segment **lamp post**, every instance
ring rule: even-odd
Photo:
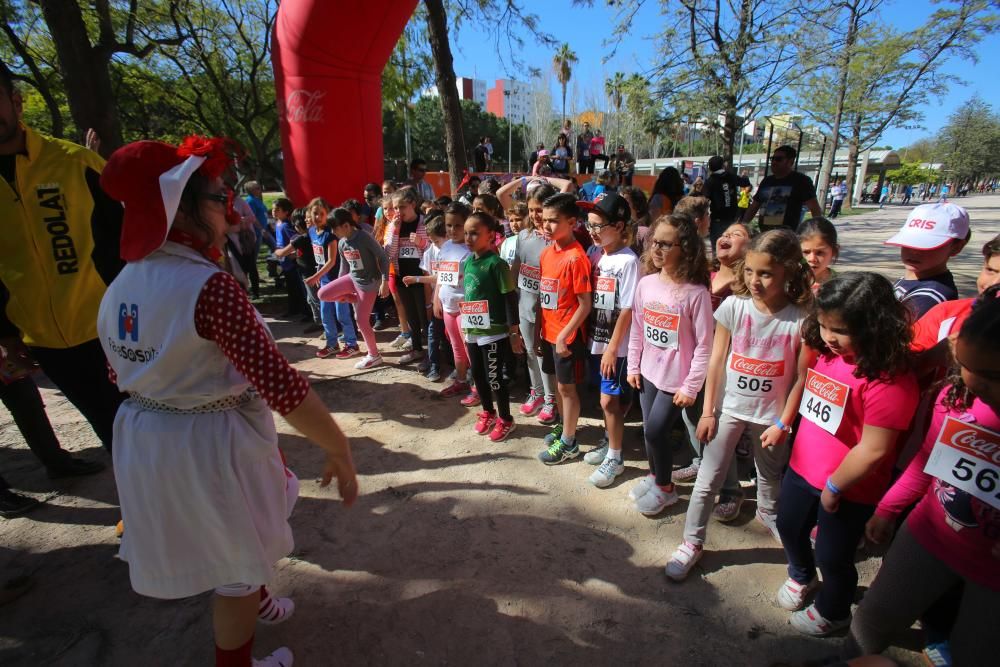
[[[505,115],[507,116],[509,129],[508,146],[508,172],[513,172],[512,165],[512,123],[513,123],[510,111],[510,103],[511,91],[506,87],[504,91],[505,101]]]

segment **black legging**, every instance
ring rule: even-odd
[[[417,283],[407,286],[399,279],[399,295],[405,309],[411,332],[412,350],[417,351],[423,351],[423,333],[428,321],[424,285]]]
[[[484,410],[488,412],[494,412],[494,397],[496,400],[496,409],[503,420],[511,420],[508,384],[503,371],[504,367],[513,360],[509,338],[505,338],[483,345],[471,342],[466,345],[469,355],[474,382]]]
[[[673,427],[681,416],[683,408],[677,407],[673,402],[674,394],[662,391],[643,376],[642,381],[643,388],[639,398],[643,416],[645,446],[650,470],[655,476],[655,481],[658,486],[666,486],[671,484],[673,443],[669,439]]]
[[[67,464],[70,459],[69,453],[62,450],[46,413],[41,395],[33,379],[28,376],[6,384],[0,383],[0,400],[9,411],[29,448],[42,464],[51,469]],[[0,488],[5,488],[1,479]]]

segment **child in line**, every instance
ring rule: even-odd
[[[439,274],[433,302],[434,316],[443,320],[446,334],[452,349],[455,365],[454,381],[440,392],[442,397],[462,396],[462,404],[468,408],[480,404],[478,393],[471,390],[467,379],[471,360],[460,327],[461,303],[464,298],[464,278],[463,267],[464,261],[471,253],[465,241],[465,223],[471,211],[461,202],[453,202],[446,210],[444,217],[447,240],[442,246],[439,258]]]
[[[910,213],[901,229],[884,243],[899,247],[905,275],[894,284],[894,291],[898,299],[907,306],[916,320],[936,304],[956,299],[958,295],[953,276],[947,266],[949,259],[960,252],[971,237],[968,214],[962,207],[943,201],[938,203],[918,205]]]
[[[332,301],[353,304],[356,310],[358,325],[367,348],[367,355],[354,365],[358,370],[365,370],[381,365],[382,359],[370,318],[372,307],[377,295],[388,296],[388,259],[382,247],[366,232],[355,225],[352,218],[339,213],[346,209],[335,209],[331,230],[338,240],[338,248],[340,255],[340,276],[322,287],[318,293],[320,300],[326,302]],[[342,352],[337,358],[347,358]]]
[[[511,413],[507,381],[502,371],[512,357],[512,352],[523,351],[523,343],[518,329],[517,302],[513,279],[507,265],[496,253],[493,238],[500,229],[499,222],[487,213],[475,212],[466,219],[464,230],[465,241],[470,253],[461,263],[464,298],[459,305],[461,314],[460,323],[464,334],[473,375],[483,409],[478,415],[474,430],[481,435],[488,435],[492,442],[504,441],[516,427]]]
[[[829,220],[823,217],[808,219],[801,223],[796,231],[800,241],[802,254],[812,273],[814,281],[813,290],[818,291],[819,287],[837,274],[830,266],[837,261],[839,254],[839,247],[836,228]]]
[[[632,389],[626,379],[629,331],[632,321],[632,305],[639,277],[639,259],[628,245],[630,234],[629,225],[632,215],[627,199],[619,195],[613,194],[603,198],[588,214],[588,225],[594,244],[588,254],[592,267],[593,307],[589,321],[591,369],[599,378],[601,407],[604,415],[606,442],[584,456],[585,462],[599,466],[589,477],[590,483],[600,488],[609,487],[624,470],[622,451],[625,412],[631,402]]]
[[[430,241],[421,259],[420,267],[424,275],[420,276],[404,276],[403,281],[404,285],[422,284],[425,290],[425,299],[432,304],[437,283],[438,269],[440,250],[447,239],[444,218],[441,214],[431,216],[426,222],[426,231]],[[429,319],[428,330],[428,350],[426,360],[426,368],[421,369],[429,381],[436,382],[440,380],[441,348],[446,337],[444,323],[439,314],[435,311]]]
[[[302,316],[302,322],[310,322],[311,318],[306,300],[304,284],[298,270],[297,262],[293,256],[285,255],[281,257],[280,268],[284,277],[288,300],[287,304],[289,317]],[[288,198],[277,198],[272,205],[272,214],[275,220],[275,239],[276,243],[275,254],[281,249],[290,245],[292,239],[296,234],[291,217],[295,207]]]
[[[423,216],[417,210],[419,196],[413,188],[403,188],[392,194],[392,201],[395,217],[389,221],[386,233],[385,245],[389,259],[396,267],[395,281],[397,285],[397,292],[410,327],[409,350],[400,358],[399,363],[406,364],[424,359],[423,337],[428,318],[427,307],[423,285],[418,284],[404,285],[402,279],[406,276],[421,276],[420,261],[428,242]]]
[[[707,380],[703,413],[698,423],[697,438],[705,444],[686,519],[683,540],[666,565],[666,576],[678,581],[683,580],[702,556],[707,529],[716,494],[721,490],[741,437],[747,432],[753,446],[757,475],[757,519],[777,539],[775,525],[782,472],[788,457],[788,439],[802,393],[806,372],[812,360],[812,352],[802,345],[802,325],[812,298],[811,273],[803,264],[798,238],[789,230],[770,230],[755,238],[746,254],[742,273],[736,277],[733,295],[725,299],[714,315],[717,322]]]
[[[386,181],[383,185],[383,199],[380,207],[376,213],[380,214],[377,220],[374,233],[376,240],[388,251],[390,240],[389,232],[394,226],[398,217],[398,212],[392,198],[397,189],[392,181]],[[395,261],[390,260],[390,291],[394,308],[399,322],[400,334],[388,345],[395,350],[408,351],[412,349],[410,328],[405,309],[399,294],[399,289],[402,285],[397,283],[396,276],[398,272],[398,267]],[[375,330],[381,330],[387,327],[383,318],[382,327],[374,326]]]
[[[705,379],[712,342],[712,310],[708,291],[709,273],[704,244],[693,222],[686,215],[672,214],[655,220],[649,237],[650,251],[642,256],[647,275],[639,281],[634,300],[628,350],[628,383],[640,393],[649,474],[630,490],[629,496],[640,513],[652,517],[679,500],[672,480],[672,445],[670,434],[683,409],[693,406]]]
[[[583,382],[587,351],[584,328],[592,307],[592,287],[590,277],[590,263],[583,248],[573,235],[580,213],[573,195],[566,193],[551,196],[543,204],[543,223],[544,237],[552,242],[541,254],[540,263],[539,300],[541,311],[541,325],[536,332],[536,351],[542,358],[541,367],[542,373],[555,373],[557,381],[557,400],[562,420],[548,436],[547,449],[539,454],[539,460],[549,466],[579,456],[576,431],[581,408],[577,385]]]
[[[502,259],[506,261],[509,266],[513,267],[515,258],[519,235],[522,229],[524,229],[528,216],[528,210],[526,204],[522,202],[517,202],[511,208],[507,209],[506,213],[511,233],[502,243],[499,253]]]
[[[337,240],[329,228],[329,223],[334,221],[334,217],[327,203],[321,198],[316,198],[307,206],[312,225],[309,230],[317,271],[305,281],[307,286],[315,290],[317,301],[319,287],[331,282],[330,273],[338,268],[339,256],[337,249]],[[315,355],[320,358],[327,358],[334,355],[338,358],[349,358],[359,353],[349,303],[320,302],[320,308],[326,343]],[[345,341],[344,349],[340,348],[338,328],[342,331]],[[350,213],[339,208],[344,219],[350,219]]]
[[[294,231],[289,240],[288,244],[281,248],[276,249],[275,254],[278,258],[292,257],[297,267],[297,278],[300,284],[300,288],[305,295],[307,314],[303,321],[312,323],[304,329],[304,333],[310,333],[323,331],[320,303],[316,294],[317,290],[306,284],[306,278],[313,275],[316,271],[317,267],[308,230],[308,224],[305,209],[297,209],[290,215],[290,222]]]
[[[848,625],[858,577],[853,557],[867,522],[889,484],[901,434],[908,429],[920,398],[908,348],[912,336],[906,307],[895,298],[890,282],[875,273],[854,272],[839,274],[819,288],[814,309],[807,317],[803,329],[805,343],[819,353],[808,373],[799,412],[803,417],[782,486],[777,526],[789,563],[788,578],[777,593],[776,604],[793,613],[789,623],[805,635],[824,636]],[[820,589],[812,605],[799,611],[811,593]],[[817,526],[815,556],[809,539],[813,526]],[[817,564],[823,576],[822,588],[816,576]]]
[[[897,519],[914,503],[919,503],[899,530],[876,577],[854,615],[845,648],[846,657],[882,651],[949,591],[961,587],[957,621],[953,627],[949,641],[954,665],[987,665],[996,660],[994,634],[1000,625],[1000,540],[1000,504],[995,487],[984,481],[996,467],[996,452],[1000,447],[1000,301],[994,297],[977,304],[955,340],[956,368],[937,398],[931,423],[919,452],[881,501],[865,529],[869,539],[877,544],[891,541]],[[969,448],[969,443],[979,443],[986,447]]]

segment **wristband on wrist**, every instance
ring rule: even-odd
[[[787,434],[791,434],[792,430],[791,426],[784,424],[780,418],[781,417],[776,417],[773,423],[776,426]]]
[[[715,415],[703,415],[699,418],[701,419],[705,419],[707,418],[710,419],[714,419],[716,418]]]
[[[825,484],[827,490],[829,490],[832,494],[837,495],[841,495],[841,490],[832,482],[832,477],[828,477]]]

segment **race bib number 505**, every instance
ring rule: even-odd
[[[798,411],[801,415],[832,435],[836,435],[843,418],[850,387],[810,368],[807,373],[803,397]]]
[[[994,508],[1000,510],[1000,434],[974,424],[966,423],[947,416],[923,471],[980,499]]]
[[[727,373],[727,383],[726,390],[745,396],[760,397],[767,396],[773,391],[775,382],[783,379],[785,368],[785,360],[767,361],[745,356],[732,352]]]

